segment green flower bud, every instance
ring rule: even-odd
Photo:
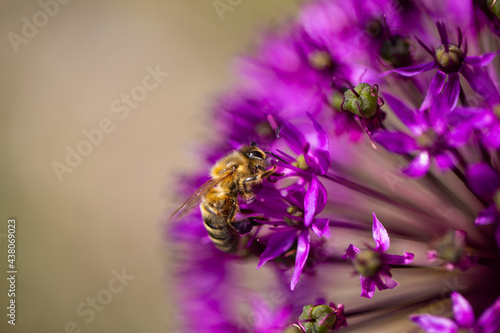
[[[337,110],[341,110],[342,108],[343,98],[344,100],[343,94],[338,92],[334,92],[334,94],[330,96],[329,100],[329,104],[333,109]]]
[[[490,11],[499,19],[500,19],[500,1],[491,0],[487,0],[487,5]]]
[[[393,38],[385,40],[381,46],[379,54],[382,58],[388,62],[395,68],[407,66],[411,64],[411,60],[410,45],[407,39],[405,39],[399,36],[394,36]]]
[[[301,327],[295,326],[297,325],[293,325],[288,327],[282,332],[285,333],[305,333],[299,328]]]
[[[448,44],[448,51],[446,51],[444,45],[440,45],[435,52],[435,56],[439,67],[446,73],[457,72],[460,68],[465,58],[465,55],[461,49],[457,46],[453,44]]]
[[[381,266],[381,261],[380,254],[375,251],[367,249],[368,250],[363,250],[357,253],[353,262],[355,268],[359,273],[365,277],[371,277],[375,275],[379,270]]]
[[[305,333],[326,333],[330,331],[334,326],[337,320],[337,316],[334,311],[330,306],[324,305],[319,305],[315,306],[309,305],[303,306],[303,311],[299,318],[300,323],[305,327]]]
[[[376,114],[378,107],[378,86],[374,85],[373,87],[366,83],[360,83],[353,89],[347,90],[344,94],[344,100],[342,106],[342,110],[347,110],[361,117],[366,118],[373,118]]]
[[[445,234],[436,246],[436,250],[438,254],[438,257],[442,259],[452,263],[456,263],[460,261],[464,253],[465,247],[465,238],[463,233],[452,230]]]

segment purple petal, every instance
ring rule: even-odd
[[[500,327],[500,298],[497,299],[491,306],[486,309],[480,317],[477,323],[476,328],[478,332],[483,333],[492,333],[497,332]]]
[[[329,151],[329,138],[327,133],[321,125],[315,120],[311,114],[307,112],[307,115],[311,121],[313,125],[316,132],[317,136],[318,149]]]
[[[263,253],[261,254],[257,269],[259,268],[268,261],[277,257],[289,250],[295,240],[297,232],[296,230],[286,230],[288,231],[275,232],[270,236],[266,247]]]
[[[453,147],[460,147],[466,144],[470,137],[472,133],[473,129],[469,124],[465,123],[464,123],[451,130],[448,134],[446,138],[446,143]]]
[[[419,109],[422,110],[429,108],[432,104],[436,96],[442,91],[446,77],[445,73],[441,71],[437,71],[430,84],[428,91],[424,100],[422,104]]]
[[[299,234],[298,239],[296,257],[295,264],[295,268],[294,272],[292,276],[290,288],[294,290],[298,282],[301,273],[307,260],[310,248],[310,239],[309,230],[305,229]]]
[[[316,212],[315,215],[319,214],[325,208],[327,201],[328,197],[328,193],[323,183],[316,178],[316,180],[318,184],[318,194],[315,212]]]
[[[496,149],[500,148],[500,124],[496,124],[492,126],[491,126],[487,132],[483,135],[484,143],[488,146]]]
[[[380,290],[389,289],[394,289],[399,283],[394,280],[389,273],[386,273],[382,272],[378,274],[378,279],[375,279],[376,284],[378,289]],[[384,281],[382,283],[382,276]]]
[[[319,172],[322,176],[323,175],[328,171],[331,165],[331,159],[329,151],[323,150],[316,150],[315,153],[316,156],[318,161]]]
[[[447,116],[449,123],[453,126],[458,126],[464,123],[474,127],[481,128],[485,127],[493,123],[496,119],[492,113],[488,108],[474,107],[457,107]]]
[[[460,294],[456,292],[451,293],[451,298],[453,307],[454,317],[457,324],[462,328],[470,328],[474,325],[475,319],[473,310],[469,302]]]
[[[429,70],[433,68],[435,68],[435,61],[419,65],[413,66],[404,67],[396,68],[385,73],[384,74],[386,75],[395,72],[401,75],[408,77],[414,76],[421,73]]]
[[[435,250],[429,250],[426,255],[429,262],[435,262],[438,257],[438,252]]]
[[[467,168],[466,173],[467,183],[473,192],[487,199],[491,198],[496,192],[500,187],[500,178],[496,171],[489,165],[485,163],[478,163]]]
[[[383,262],[390,265],[399,265],[408,264],[412,263],[414,258],[414,254],[406,252],[405,252],[403,256],[399,255],[395,255],[383,254],[381,256]]]
[[[484,90],[484,84],[480,76],[476,75],[466,64],[463,64],[460,70],[460,72],[464,77],[474,91],[482,96],[484,96],[483,92]]]
[[[319,188],[319,182],[314,176],[311,180],[310,184],[305,196],[304,201],[304,212],[305,210],[304,219],[304,224],[307,228],[310,226],[314,217],[316,210],[318,196]]]
[[[267,117],[270,124],[273,129],[278,132],[280,136],[284,138],[287,142],[292,150],[297,154],[301,154],[306,143],[305,138],[300,130],[290,123],[273,114],[269,114]]]
[[[464,62],[469,65],[474,66],[482,66],[480,67],[486,66],[493,60],[498,53],[499,52],[495,52],[493,53],[486,53],[479,56],[466,56]]]
[[[458,329],[457,325],[451,320],[447,318],[440,317],[428,314],[418,315],[410,316],[410,319],[417,324],[427,333],[456,333]]]
[[[386,230],[382,224],[377,218],[374,212],[373,214],[373,225],[372,223],[373,238],[376,244],[375,250],[379,252],[383,252],[387,251],[390,245],[390,239]]]
[[[330,229],[329,228],[329,219],[327,218],[324,218],[320,219],[314,219],[312,223],[312,229],[315,234],[319,237],[321,237],[328,238]]]
[[[458,73],[452,73],[448,75],[448,81],[445,85],[443,94],[447,97],[448,106],[450,110],[452,110],[456,107],[458,100],[460,89],[460,79]]]
[[[364,277],[363,275],[360,275],[361,293],[360,297],[372,298],[374,294],[375,290],[375,283],[372,279]]]
[[[455,165],[455,162],[451,155],[446,152],[443,152],[443,153],[435,155],[434,157],[437,165],[441,170],[445,170],[450,168]]]
[[[394,112],[405,125],[417,136],[422,134],[426,127],[422,124],[422,120],[419,114],[398,99],[389,94],[385,93],[384,96],[385,99],[391,108]]]
[[[406,154],[419,149],[415,139],[408,135],[404,133],[400,132],[389,132],[385,131],[383,132],[378,132],[373,136],[373,140],[381,145],[386,149],[391,152],[399,154]]]
[[[495,204],[492,204],[484,210],[479,212],[478,215],[475,220],[475,225],[486,225],[491,224],[495,222],[499,214]]]
[[[355,246],[351,244],[350,244],[346,251],[346,252],[342,257],[342,259],[347,259],[348,256],[351,259],[355,259],[356,252],[357,253],[361,251],[361,250]]]
[[[330,167],[331,163],[331,160],[329,151],[317,149],[312,153],[305,153],[304,156],[307,165],[313,168],[314,172],[322,175],[326,173]]]
[[[430,165],[430,160],[429,155],[427,151],[423,151],[413,159],[413,160],[407,168],[403,170],[403,173],[410,177],[415,178],[421,177],[425,175],[429,169]]]

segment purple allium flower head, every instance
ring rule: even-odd
[[[496,333],[500,328],[500,297],[488,308],[482,314],[476,322],[473,309],[469,302],[459,293],[453,291],[451,298],[453,305],[454,320],[429,314],[411,316],[410,319],[420,326],[427,333],[441,332],[448,333],[454,333],[463,330],[468,332],[483,333]]]
[[[312,0],[300,7],[296,21],[263,33],[253,53],[239,57],[235,64],[237,80],[232,89],[218,98],[211,115],[213,135],[196,149],[198,171],[180,176],[176,186],[179,200],[190,197],[169,223],[167,233],[176,262],[173,267],[179,332],[227,332],[326,333],[348,325],[354,331],[385,331],[392,318],[405,318],[428,305],[438,304],[455,312],[454,320],[427,314],[412,317],[424,330],[457,332],[458,328],[478,333],[498,330],[500,277],[500,66],[497,59],[500,31],[500,1]],[[237,241],[231,254],[218,251],[203,225],[213,217]],[[240,156],[221,179],[209,171],[224,156]],[[359,288],[347,274],[353,264],[359,276],[363,298],[359,298]],[[240,155],[233,151],[257,145],[259,154]],[[196,208],[201,201],[213,205],[202,214]],[[355,247],[371,236],[376,244]],[[443,299],[452,292],[452,306]],[[376,289],[395,289],[373,295]],[[193,320],[193,314],[205,318]]]
[[[384,253],[389,249],[390,241],[387,231],[373,212],[373,224],[372,226],[373,236],[376,246],[372,248],[361,250],[354,245],[350,244],[343,258],[350,258],[360,276],[360,282],[362,291],[360,296],[368,298],[372,298],[376,287],[380,290],[395,288],[399,284],[392,277],[390,270],[390,265],[403,265],[410,264],[413,260],[414,254],[405,252],[403,256],[397,255],[391,255]]]

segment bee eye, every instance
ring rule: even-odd
[[[265,157],[263,153],[259,151],[252,151],[248,153],[248,157],[250,158],[265,159]]]

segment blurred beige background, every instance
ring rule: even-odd
[[[298,1],[218,1],[237,5],[220,17],[214,7],[214,1],[123,1],[3,0],[0,4],[0,144],[2,155],[0,178],[1,197],[0,232],[0,332],[135,332],[170,332],[175,317],[169,309],[176,306],[169,298],[169,280],[168,257],[163,240],[163,228],[166,212],[175,208],[169,192],[175,171],[195,168],[189,149],[211,132],[207,126],[209,105],[217,93],[230,86],[229,62],[236,54],[248,51],[256,40],[256,31],[292,15]],[[16,327],[7,324],[7,221],[10,217],[17,220],[17,243]],[[71,149],[87,156],[67,158]],[[85,132],[95,141],[91,146]],[[158,71],[156,81],[150,74]],[[98,301],[92,308],[92,298]]]

